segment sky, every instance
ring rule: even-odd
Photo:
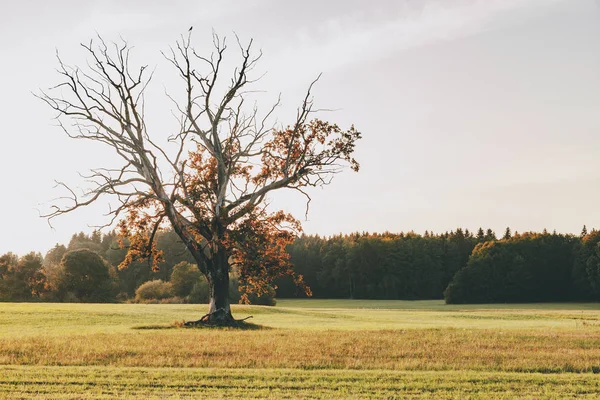
[[[0,2],[0,89],[0,183],[0,253],[45,252],[56,243],[67,243],[72,234],[106,222],[109,199],[54,220],[51,227],[40,215],[64,192],[53,186],[56,179],[85,190],[86,186],[79,174],[99,166],[119,166],[116,156],[97,143],[69,139],[55,124],[52,111],[32,94],[58,83],[56,51],[67,64],[85,65],[85,55],[80,46],[99,34],[108,40],[126,39],[133,47],[133,64],[150,66],[156,71],[147,98],[150,135],[163,140],[172,128],[171,106],[164,93],[177,95],[182,90],[176,75],[161,54],[193,25],[193,41],[198,51],[209,51],[212,30],[231,41],[235,32],[244,42],[251,38],[263,54],[257,73],[266,73],[259,83],[259,106],[268,107],[281,92],[282,102],[277,119],[289,124],[310,82],[322,73],[314,91],[315,107],[329,109],[318,116],[348,128],[352,123],[364,134],[355,151],[362,168],[357,174],[347,169],[328,186],[312,190],[309,216],[304,218],[305,199],[294,192],[276,192],[270,197],[271,207],[288,209],[301,219],[306,233],[325,235],[354,232],[449,231],[461,226],[475,231],[480,226],[502,233],[507,225],[516,232],[550,230],[578,234],[583,225],[600,228],[600,73],[600,0],[353,0],[285,2],[274,0],[221,1],[116,1],[26,0],[18,2]]]

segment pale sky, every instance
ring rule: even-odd
[[[278,118],[287,124],[308,85],[320,72],[324,73],[315,90],[315,106],[337,110],[318,115],[346,127],[353,123],[364,134],[355,154],[362,166],[358,174],[349,170],[336,177],[330,186],[310,192],[313,199],[305,232],[325,235],[363,231],[448,231],[460,226],[475,230],[480,226],[502,232],[507,225],[514,231],[549,230],[578,233],[583,225],[600,227],[600,0],[485,0],[279,1],[275,0],[237,1],[41,1],[0,2],[0,74],[2,127],[0,133],[0,252],[46,251],[56,243],[66,243],[74,233],[106,222],[107,201],[54,220],[52,230],[40,215],[62,191],[53,188],[55,178],[81,188],[87,187],[78,174],[99,166],[119,166],[118,159],[100,144],[69,139],[52,121],[53,113],[30,93],[57,83],[55,51],[69,64],[85,65],[85,55],[77,44],[89,41],[97,32],[110,41],[123,37],[134,46],[133,61],[157,69],[147,100],[151,136],[166,138],[173,121],[164,92],[176,94],[181,90],[176,74],[160,54],[192,25],[197,50],[208,49],[211,31],[232,38],[234,30],[244,41],[252,38],[264,54],[258,69],[267,73],[258,87],[266,92],[258,99],[266,107],[282,92],[283,105]],[[304,199],[295,193],[273,193],[272,206],[286,208],[304,221]]]

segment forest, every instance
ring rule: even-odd
[[[415,233],[357,233],[327,237],[312,235],[301,235],[286,249],[296,273],[302,275],[314,298],[387,299],[419,300],[444,298],[447,303],[484,303],[590,301],[600,301],[600,231],[592,229],[589,233],[584,225],[580,235],[540,232],[512,233],[509,227],[498,239],[493,231],[480,229],[475,233],[463,228],[440,234],[426,231],[423,235]],[[209,297],[208,284],[184,245],[172,230],[163,230],[157,235],[157,248],[164,254],[158,268],[146,262],[132,262],[123,269],[127,244],[114,232],[102,233],[98,232],[74,234],[67,245],[58,244],[44,255],[33,252],[20,257],[10,252],[0,256],[0,300],[5,301],[206,303]],[[268,292],[248,299],[251,304],[275,305],[275,298],[306,297],[305,290],[296,286],[289,276],[278,280]],[[240,301],[235,270],[231,278],[229,295],[233,302]]]

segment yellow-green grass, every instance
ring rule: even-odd
[[[107,397],[119,393],[152,398],[185,396],[198,389],[208,397],[287,397],[367,397],[396,398],[418,397],[445,398],[564,398],[580,395],[600,398],[600,308],[598,304],[552,304],[448,306],[439,301],[426,301],[280,300],[278,307],[234,306],[235,317],[255,316],[251,321],[262,328],[253,330],[177,328],[173,322],[200,318],[207,305],[69,304],[25,303],[0,303],[0,397],[23,398],[64,398]]]
[[[58,367],[0,367],[0,398],[73,399],[112,398],[179,399],[191,398],[232,399],[265,398],[276,399],[290,398],[397,399],[423,398],[428,399],[561,399],[573,398],[596,399],[600,390],[600,382],[595,376],[587,374],[530,374],[459,371],[430,372],[414,371],[383,371],[325,370],[312,371],[289,369],[237,369],[141,368]]]
[[[595,303],[578,304],[574,303],[551,304],[507,305],[503,309],[493,305],[465,306],[446,306],[439,301],[385,301],[379,306],[373,301],[360,301],[348,300],[345,308],[342,300],[334,300],[331,308],[328,300],[282,300],[277,307],[246,306],[238,305],[233,306],[234,315],[239,318],[253,315],[250,321],[266,328],[304,330],[391,330],[424,328],[489,329],[571,329],[600,327],[600,306]],[[77,335],[91,333],[130,333],[137,328],[169,328],[177,321],[197,319],[206,312],[207,305],[153,304],[102,304],[0,303],[0,337],[27,336]]]
[[[363,331],[335,330],[319,332],[294,330],[224,331],[194,329],[184,330],[148,330],[115,334],[104,333],[55,336],[29,336],[4,338],[0,339],[0,364],[13,365],[39,365],[189,367],[256,368],[345,369],[444,370],[511,371],[518,372],[600,372],[600,331],[583,328],[581,330],[550,332],[528,330],[499,332],[486,330],[428,329],[408,329],[404,331]]]

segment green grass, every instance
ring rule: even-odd
[[[288,369],[249,369],[115,368],[83,367],[11,367],[0,367],[0,395],[10,393],[11,398],[65,399],[114,398],[146,398],[151,399],[178,398],[221,398],[225,399],[270,398],[274,399],[291,398],[374,398],[397,399],[416,398],[439,399],[509,399],[513,398],[528,399],[582,398],[595,399],[600,391],[600,382],[591,375],[491,373],[483,372],[457,371],[434,372],[321,370],[311,371]]]
[[[600,303],[575,303],[512,305],[445,305],[440,301],[386,301],[340,300],[280,300],[277,307],[244,306],[240,305],[233,306],[234,315],[239,318],[253,315],[251,322],[270,328],[308,330],[389,330],[423,328],[490,329],[571,329],[583,326],[593,327],[600,324]],[[160,327],[167,328],[177,321],[198,319],[207,309],[207,305],[151,304],[65,304],[43,303],[2,303],[0,310],[0,337],[39,335],[47,336],[60,335],[76,335],[92,333],[128,333],[134,328]]]
[[[112,398],[116,397],[183,398],[195,397],[224,398],[542,398],[600,397],[600,304],[448,305],[438,301],[283,300],[276,307],[234,306],[234,313],[237,318],[253,315],[252,321],[262,329],[241,331],[175,327],[175,321],[196,319],[206,311],[206,305],[71,304],[23,303],[0,303],[0,398]]]

